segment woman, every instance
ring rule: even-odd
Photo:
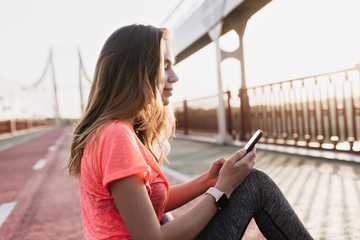
[[[86,110],[82,118],[75,129],[68,166],[70,175],[79,177],[85,237],[89,239],[235,239],[241,238],[251,218],[255,218],[260,229],[268,239],[312,239],[275,184],[262,172],[254,170],[255,150],[246,155],[243,148],[227,160],[221,159],[215,161],[207,172],[191,182],[169,188],[168,183],[158,164],[163,162],[169,150],[168,140],[174,129],[174,117],[168,106],[172,89],[178,78],[173,69],[174,57],[170,44],[168,31],[150,26],[138,25],[130,25],[117,30],[107,40],[99,56]],[[184,215],[164,224],[159,224],[163,214],[179,207],[204,193],[202,200]]]

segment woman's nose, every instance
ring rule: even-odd
[[[177,75],[174,71],[171,71],[168,77],[168,81],[171,83],[177,83],[175,82],[179,81],[179,79]]]

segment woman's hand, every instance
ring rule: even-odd
[[[206,178],[207,178],[208,187],[214,187],[217,182],[219,177],[219,173],[226,160],[224,159],[226,158],[221,158],[213,162],[209,170],[208,170]]]
[[[230,158],[226,160],[219,172],[219,178],[215,186],[217,188],[225,193],[229,197],[235,188],[237,188],[242,182],[250,172],[253,167],[255,163],[256,150],[255,147],[252,151],[246,154],[246,149],[242,149],[234,153]]]

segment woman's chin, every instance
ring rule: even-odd
[[[162,99],[163,105],[166,106],[167,106],[170,102],[168,97],[164,97],[163,95]]]

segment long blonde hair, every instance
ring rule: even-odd
[[[169,34],[167,29],[135,24],[123,27],[115,31],[105,42],[98,59],[87,105],[82,117],[74,130],[70,156],[67,162],[68,173],[72,176],[79,176],[81,167],[81,160],[85,146],[92,139],[96,140],[96,136],[103,127],[112,120],[120,120],[135,119],[134,129],[139,138],[161,165],[170,149],[168,140],[174,129],[174,117],[173,112],[162,104],[161,97],[161,68],[163,68],[162,55],[162,42],[169,41]]]

